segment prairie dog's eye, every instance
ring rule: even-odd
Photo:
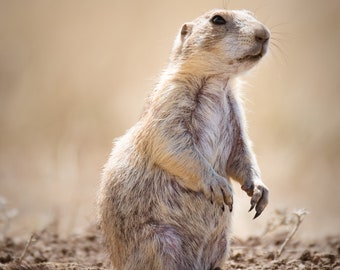
[[[226,23],[225,19],[221,16],[219,15],[215,15],[211,20],[212,23],[216,25],[222,25],[226,24]]]

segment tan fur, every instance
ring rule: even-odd
[[[113,150],[104,170],[98,200],[100,224],[107,241],[108,249],[114,269],[214,269],[222,266],[227,254],[231,214],[233,201],[230,177],[239,182],[248,195],[252,196],[251,203],[256,210],[256,217],[260,214],[268,203],[268,191],[260,179],[260,173],[245,130],[245,122],[239,96],[234,86],[238,76],[253,67],[266,52],[268,44],[269,31],[246,11],[213,10],[191,22],[183,25],[177,37],[171,54],[169,66],[164,72],[157,86],[148,99],[141,120],[123,136],[115,141]],[[214,25],[211,20],[216,14],[222,16],[226,21],[226,25]]]

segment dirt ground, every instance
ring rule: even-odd
[[[0,270],[12,270],[16,269],[29,270],[71,269],[74,270],[99,270],[110,269],[110,265],[106,254],[102,239],[98,230],[94,228],[89,229],[80,235],[75,235],[65,238],[60,238],[51,225],[51,227],[33,235],[28,239],[5,238],[0,243]],[[230,256],[223,269],[340,269],[340,235],[326,237],[322,239],[311,241],[304,241],[292,239],[287,245],[278,259],[277,252],[287,236],[287,232],[275,232],[261,237],[250,237],[244,240],[232,238]]]

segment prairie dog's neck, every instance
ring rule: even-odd
[[[166,92],[173,91],[189,91],[193,93],[200,91],[204,87],[208,85],[221,85],[221,87],[225,89],[231,84],[234,79],[230,78],[227,74],[223,73],[219,74],[211,74],[194,70],[189,70],[179,67],[175,65],[169,65],[167,69],[163,73],[154,91],[154,94],[160,95]]]

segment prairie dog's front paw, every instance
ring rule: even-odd
[[[207,199],[209,199],[212,203],[215,202],[223,209],[224,209],[224,204],[226,204],[229,208],[230,212],[232,211],[233,207],[233,198],[232,189],[230,185],[226,179],[221,176],[217,174],[214,175],[214,176],[208,179],[204,179],[203,183],[202,184],[202,189]]]
[[[254,218],[254,219],[258,217],[263,211],[267,205],[268,203],[269,190],[268,189],[260,179],[256,179],[254,180],[248,180],[244,182],[244,183],[241,187],[247,194],[247,195],[251,197],[251,206],[249,211],[253,210],[255,206],[255,208],[256,212]]]

